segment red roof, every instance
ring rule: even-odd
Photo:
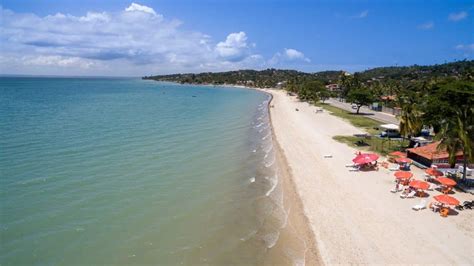
[[[426,158],[429,159],[447,159],[449,156],[448,151],[447,153],[446,149],[437,150],[437,148],[440,142],[434,142],[420,147],[407,149],[411,153],[413,153]],[[464,152],[460,151],[459,150],[456,156],[462,156]]]

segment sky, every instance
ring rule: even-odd
[[[0,5],[0,74],[98,76],[139,76],[159,74],[277,68],[314,72],[326,70],[345,70],[351,72],[382,66],[407,65],[429,65],[474,58],[474,1],[430,1],[402,0],[356,1],[238,0],[133,0],[129,1],[93,0],[1,0]]]

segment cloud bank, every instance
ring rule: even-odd
[[[242,68],[255,68],[272,67],[271,60],[266,60],[256,52],[256,44],[249,42],[248,36],[244,31],[229,33],[225,40],[216,42],[210,36],[200,32],[181,29],[182,22],[175,19],[169,19],[152,8],[134,2],[119,12],[87,12],[83,17],[59,13],[42,17],[33,14],[19,13],[0,7],[1,17],[0,24],[2,48],[0,59],[2,73],[49,74],[84,74],[107,75],[140,75],[160,73],[218,71]],[[281,60],[308,62],[302,53],[292,49],[286,49],[281,55]]]

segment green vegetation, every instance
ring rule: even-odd
[[[409,144],[409,140],[392,140],[384,138],[378,138],[374,137],[368,138],[364,138],[353,136],[342,136],[334,136],[333,139],[340,142],[356,148],[362,150],[370,151],[385,155],[389,154],[391,152],[399,150],[405,147]]]
[[[364,116],[357,115],[353,113],[347,111],[327,104],[319,103],[317,105],[322,107],[328,111],[333,115],[344,119],[351,123],[351,124],[355,126],[363,129],[367,132],[373,134],[374,134],[378,132],[379,131],[373,128],[378,128],[381,124],[380,122]]]
[[[339,78],[343,73],[342,71],[327,71],[315,73],[306,73],[293,70],[287,70],[267,69],[262,71],[250,70],[243,70],[223,72],[213,73],[210,72],[197,74],[190,73],[184,74],[162,75],[150,76],[143,77],[143,79],[150,79],[160,81],[168,81],[181,83],[202,84],[211,84],[220,85],[224,84],[243,85],[253,87],[259,87],[264,88],[277,87],[280,82],[281,87],[290,82],[300,83],[305,80],[312,81],[318,81],[323,84],[327,84],[333,82],[337,82]]]

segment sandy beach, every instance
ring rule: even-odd
[[[410,208],[420,202],[420,198],[402,199],[396,194],[389,192],[394,186],[393,172],[383,168],[376,172],[349,172],[345,165],[351,163],[356,150],[332,139],[333,135],[349,135],[363,132],[344,120],[330,115],[327,111],[316,113],[316,108],[287,95],[285,91],[273,90],[263,90],[273,95],[270,111],[275,138],[283,158],[278,160],[280,168],[287,172],[290,178],[289,186],[294,186],[295,193],[287,193],[287,197],[298,197],[292,202],[301,202],[301,211],[312,235],[306,237],[315,240],[307,242],[314,246],[309,248],[306,265],[319,264],[377,263],[418,264],[472,264],[474,251],[474,211],[467,210],[443,218],[429,210],[415,211]],[[452,195],[461,201],[472,200],[472,195],[459,192]],[[422,170],[412,167],[416,179],[422,179]],[[439,191],[429,191],[428,203]],[[324,157],[331,154],[331,158]]]

